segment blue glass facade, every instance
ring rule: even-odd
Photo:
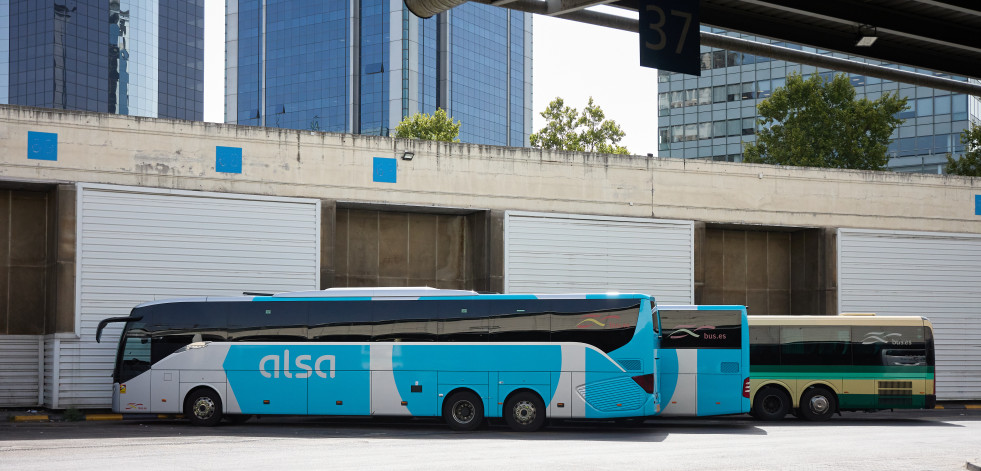
[[[231,0],[227,3],[226,50],[226,122],[241,124],[387,136],[403,117],[419,112],[431,113],[441,107],[462,124],[460,138],[464,142],[503,145],[526,145],[531,125],[531,15],[478,4],[467,4],[427,20],[413,16],[399,0]]]
[[[8,103],[9,81],[10,34],[10,16],[9,1],[0,1],[0,103]]]
[[[398,77],[394,76],[396,71],[390,69],[390,52],[397,52],[398,57],[402,56],[402,41],[389,45],[390,25],[387,0],[361,0],[360,49],[361,68],[360,73],[360,133],[376,135],[388,135],[388,129],[389,80],[401,80],[400,69]],[[399,33],[398,40],[403,36]]]
[[[8,92],[10,88],[10,1],[0,2],[0,103],[8,103],[7,98]]]
[[[659,71],[659,155],[667,157],[696,158],[735,161],[742,161],[742,142],[755,140],[756,105],[774,90],[785,85],[787,75],[795,71],[808,76],[815,73],[829,79],[835,71],[731,51],[701,47],[701,77]],[[976,97],[854,74],[847,74],[859,97],[875,100],[885,93],[896,93],[908,99],[909,109],[898,116],[906,121],[895,130],[887,153],[890,158],[887,168],[897,171],[939,173],[946,162],[946,153],[960,154],[964,150],[958,135],[973,122],[981,125],[981,101]],[[770,39],[713,29],[713,33],[719,33],[771,44]],[[825,54],[829,52],[793,44],[775,43],[780,46]],[[908,70],[915,69],[854,57],[848,59]],[[933,72],[916,70],[926,75]],[[962,77],[951,77],[960,80],[967,80]]]
[[[195,120],[203,120],[203,42],[204,0],[0,0],[0,28],[0,56],[4,68],[0,70],[0,99],[4,103],[32,106]]]

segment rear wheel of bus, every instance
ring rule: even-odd
[[[837,408],[837,401],[833,392],[824,387],[817,386],[809,388],[805,391],[801,398],[799,410],[799,415],[803,418],[810,421],[823,421],[827,420],[833,415]]]
[[[506,422],[512,430],[520,432],[531,432],[539,430],[545,424],[545,405],[541,398],[534,392],[525,390],[516,392],[510,396],[506,402],[503,413]]]
[[[766,386],[757,391],[752,408],[753,414],[757,419],[768,421],[781,420],[791,410],[791,403],[789,395],[781,389],[776,387]]]
[[[451,429],[459,431],[469,431],[477,429],[482,423],[484,419],[483,410],[483,404],[480,398],[472,392],[468,391],[460,391],[450,395],[443,405],[443,418]]]

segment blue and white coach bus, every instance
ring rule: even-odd
[[[537,431],[548,418],[625,418],[651,416],[658,412],[654,356],[656,321],[650,296],[639,294],[553,295],[487,295],[474,292],[425,288],[336,288],[328,290],[239,297],[178,299],[145,303],[134,308],[128,317],[106,319],[99,324],[96,340],[109,323],[124,323],[113,373],[113,411],[120,413],[182,413],[197,425],[216,425],[224,416],[234,421],[255,414],[361,415],[442,417],[455,430],[474,430],[488,417],[503,417],[512,430]]]
[[[707,416],[748,413],[750,409],[750,365],[748,319],[746,307],[741,305],[663,305],[656,308],[661,324],[657,367],[662,416]]]

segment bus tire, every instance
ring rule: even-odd
[[[791,409],[791,403],[789,395],[780,388],[766,386],[762,388],[756,393],[752,410],[754,417],[760,420],[769,421],[782,420]]]
[[[824,387],[816,386],[807,389],[802,396],[800,402],[799,413],[801,417],[809,421],[824,421],[830,419],[837,408],[837,401],[834,393]]]
[[[468,391],[459,391],[451,395],[444,401],[443,408],[443,416],[445,421],[452,430],[461,431],[471,431],[477,429],[481,425],[484,420],[483,404],[481,399],[475,393]]]
[[[217,392],[209,388],[199,388],[190,392],[185,401],[184,416],[188,418],[193,425],[202,426],[214,426],[221,422],[223,416],[221,399]]]
[[[505,403],[505,407],[503,413],[506,422],[511,429],[518,432],[531,432],[539,430],[544,424],[546,419],[546,415],[545,405],[541,398],[534,392],[525,390],[517,392],[511,395]]]

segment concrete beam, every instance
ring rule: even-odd
[[[547,11],[546,15],[551,16],[557,16],[576,11],[582,10],[594,6],[609,4],[618,0],[547,0]]]
[[[808,227],[839,227],[896,230],[981,233],[981,218],[975,214],[974,200],[981,191],[981,179],[956,176],[806,168],[636,156],[624,156],[425,141],[87,113],[2,105],[0,116],[0,180],[11,182],[84,182],[235,193],[303,197],[378,205],[397,204],[401,207],[456,208],[464,212],[483,210],[512,210],[691,220],[720,224]],[[58,160],[28,160],[28,131],[57,133]],[[224,173],[216,171],[216,145],[242,148],[242,173]],[[373,160],[378,157],[397,160],[396,183],[374,181]],[[407,149],[415,153],[414,160],[404,161],[399,158]]]

